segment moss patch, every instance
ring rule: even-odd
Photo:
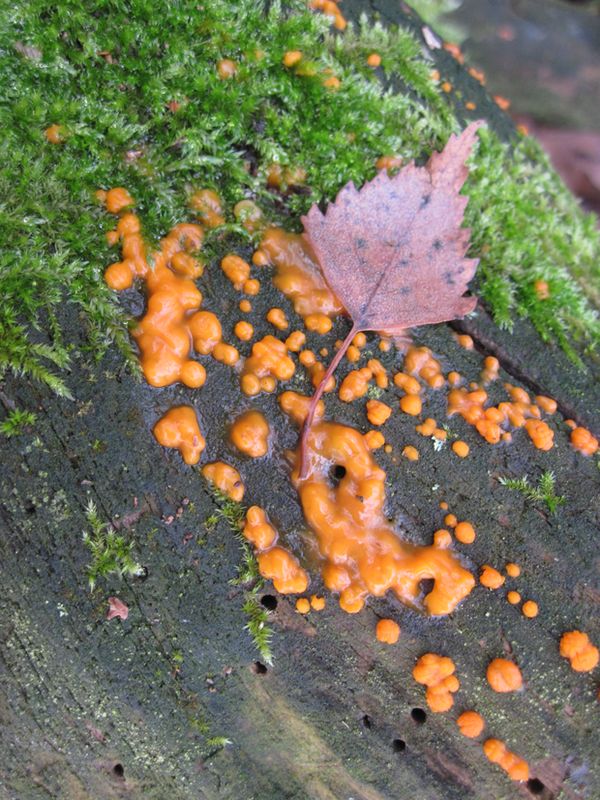
[[[185,203],[192,187],[214,187],[229,206],[246,196],[256,199],[272,220],[298,228],[298,216],[315,201],[333,197],[348,179],[360,184],[374,175],[376,158],[384,153],[419,159],[442,145],[458,124],[447,98],[429,75],[431,66],[413,36],[403,29],[387,30],[365,23],[341,36],[331,36],[326,18],[308,11],[304,2],[264,5],[253,0],[204,4],[133,1],[118,9],[97,1],[82,6],[70,0],[51,5],[43,0],[29,0],[5,12],[0,26],[1,72],[6,96],[1,110],[0,233],[10,244],[0,259],[0,375],[9,369],[49,384],[57,393],[69,393],[60,374],[69,364],[69,344],[62,339],[56,310],[66,301],[79,305],[89,326],[89,351],[99,355],[111,341],[130,355],[126,316],[103,283],[102,272],[112,259],[102,233],[110,224],[93,202],[96,188],[124,185],[134,194],[148,234],[153,240],[190,214]],[[488,132],[483,138],[466,191],[471,197],[468,214],[473,231],[473,254],[482,258],[478,289],[499,323],[509,327],[515,314],[530,318],[544,338],[556,340],[574,357],[576,339],[593,348],[600,332],[595,310],[600,244],[592,219],[585,217],[532,141],[521,139],[512,149]],[[266,188],[266,170],[273,162],[306,169],[309,191],[281,196]],[[381,54],[383,74],[397,89],[385,88],[365,59],[374,49]],[[230,80],[219,79],[216,66],[222,57],[236,61],[238,73]],[[303,51],[301,68],[284,68],[281,58],[290,49]],[[532,286],[538,277],[548,281],[551,297],[539,299]],[[49,144],[43,131],[58,123],[63,143]],[[327,68],[342,81],[338,92],[322,85]],[[248,237],[232,222],[231,233]]]

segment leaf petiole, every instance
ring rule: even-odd
[[[325,390],[327,383],[334,372],[357,333],[362,332],[360,327],[355,322],[324,374],[310,402],[307,415],[303,425],[301,436],[300,447],[299,480],[305,480],[308,467],[306,455],[308,437],[311,429],[318,403]]]

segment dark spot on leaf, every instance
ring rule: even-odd
[[[455,285],[455,282],[453,273],[449,271],[448,271],[443,274],[444,280],[447,285],[451,286]]]
[[[366,245],[366,240],[362,238],[360,238],[355,240],[355,244],[358,249],[362,249],[367,246]]]
[[[430,202],[431,196],[429,195],[424,195],[421,200],[420,207],[423,208],[427,206]]]
[[[443,244],[441,240],[439,239],[435,239],[433,243],[433,248],[438,251],[442,249],[443,248]]]

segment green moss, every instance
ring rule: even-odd
[[[229,582],[233,585],[245,587],[244,598],[242,609],[247,619],[246,627],[263,661],[270,665],[274,662],[271,646],[273,633],[268,624],[270,612],[261,604],[259,594],[264,586],[264,581],[260,574],[257,560],[251,546],[241,531],[247,510],[242,504],[232,500],[218,490],[211,489],[211,493],[218,505],[217,513],[208,518],[207,522],[214,517],[219,517],[224,519],[240,544],[242,557],[237,572],[237,576]],[[211,527],[215,526],[211,521]]]
[[[333,197],[349,179],[358,184],[373,176],[376,157],[388,153],[420,158],[443,145],[457,124],[446,97],[429,78],[430,66],[410,32],[363,24],[341,36],[331,36],[326,17],[308,12],[304,0],[266,5],[256,0],[169,3],[165,0],[132,0],[119,7],[98,0],[82,5],[74,0],[28,0],[0,12],[0,71],[5,92],[0,118],[4,135],[0,144],[0,236],[11,243],[0,258],[0,377],[7,369],[45,383],[59,393],[69,395],[63,376],[69,364],[69,343],[61,339],[60,308],[65,302],[79,306],[88,324],[88,350],[98,356],[113,342],[133,364],[126,317],[101,275],[113,258],[102,234],[112,223],[94,202],[95,189],[125,184],[136,198],[148,238],[155,241],[175,223],[189,217],[185,197],[192,186],[215,187],[229,208],[242,197],[254,197],[273,221],[299,228],[299,216],[315,201]],[[530,318],[544,338],[556,340],[575,358],[575,341],[594,347],[600,330],[595,311],[600,243],[592,220],[584,216],[530,139],[517,142],[513,152],[489,132],[483,136],[466,190],[472,199],[467,213],[473,232],[473,254],[482,256],[478,288],[500,325],[510,326],[515,314]],[[278,197],[266,188],[265,171],[273,161],[306,169],[310,193]],[[300,49],[318,72],[312,77],[282,66],[282,58],[287,49]],[[365,63],[368,52],[381,52],[385,74],[398,89],[385,88]],[[223,56],[236,60],[239,69],[234,80],[219,80],[215,65]],[[63,126],[65,142],[56,146],[45,141],[44,129],[55,122]],[[341,79],[341,90],[332,92],[322,85],[321,71],[328,67]],[[551,299],[541,302],[531,287],[538,276],[550,283]],[[207,251],[217,257],[220,244],[215,237]]]
[[[90,590],[94,589],[98,579],[115,575],[119,577],[140,575],[143,571],[142,565],[135,561],[132,554],[135,543],[126,541],[125,537],[116,534],[111,526],[100,519],[95,504],[90,501],[86,509],[86,518],[91,530],[83,532],[83,541],[90,551],[92,558],[87,567],[87,573]]]
[[[23,433],[25,429],[34,425],[36,421],[37,417],[35,413],[27,410],[15,408],[11,410],[0,424],[0,434],[10,438],[11,437]]]
[[[555,474],[551,471],[545,471],[539,478],[537,487],[532,486],[529,482],[527,475],[521,478],[513,479],[502,476],[497,480],[506,488],[518,491],[529,501],[541,502],[545,503],[550,514],[555,514],[559,506],[565,504],[566,500],[565,496],[555,494]]]

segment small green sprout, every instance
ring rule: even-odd
[[[36,413],[26,410],[15,408],[9,412],[7,416],[0,424],[0,433],[9,438],[23,433],[24,429],[35,424],[37,417]]]
[[[126,576],[136,576],[143,573],[143,566],[132,558],[133,542],[127,542],[125,538],[117,534],[110,524],[102,521],[99,517],[95,504],[91,500],[86,507],[86,518],[91,530],[83,532],[83,541],[90,550],[92,558],[86,569],[91,592],[95,588],[98,578],[105,578],[111,575]]]
[[[555,474],[551,471],[546,471],[540,476],[537,487],[532,486],[529,482],[527,475],[517,479],[509,478],[502,476],[498,478],[499,482],[508,489],[519,491],[527,500],[541,502],[545,502],[550,514],[555,514],[559,506],[563,505],[566,501],[565,495],[557,495],[555,492]]]

